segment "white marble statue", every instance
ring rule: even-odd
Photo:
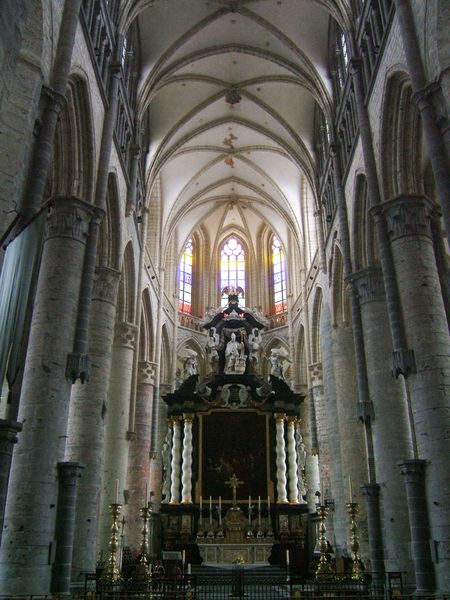
[[[236,340],[236,335],[233,331],[230,341],[227,343],[225,351],[225,365],[224,372],[227,374],[237,373],[241,374],[245,371],[246,357],[244,350],[244,344]]]
[[[261,348],[261,344],[262,340],[258,328],[253,328],[251,333],[248,337],[249,353],[249,359],[253,361],[257,364],[259,363],[259,359]]]
[[[212,327],[208,333],[206,344],[206,350],[211,372],[214,373],[218,370],[217,369],[219,359],[218,348],[220,340],[220,336],[216,331],[216,327]]]
[[[185,380],[189,377],[193,375],[197,374],[197,357],[195,353],[193,353],[193,354],[187,357],[184,362],[184,378]]]
[[[288,371],[291,364],[291,360],[288,357],[286,350],[283,348],[271,348],[271,354],[267,359],[270,364],[270,374],[286,381],[288,380]]]

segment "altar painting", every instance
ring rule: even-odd
[[[225,483],[235,474],[240,482],[237,492],[237,498],[247,502],[249,496],[267,498],[268,492],[267,449],[267,436],[266,416],[251,412],[232,413],[228,412],[215,412],[202,418],[202,494],[205,499],[211,496],[216,500],[220,495],[223,502],[231,501],[232,497],[231,487]]]

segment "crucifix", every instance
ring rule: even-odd
[[[230,479],[230,480],[225,482],[225,484],[230,486],[232,488],[233,496],[233,507],[236,507],[237,504],[236,499],[236,494],[238,486],[242,485],[245,482],[238,480],[235,473],[233,473],[233,475]]]

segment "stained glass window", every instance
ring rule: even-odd
[[[226,287],[234,286],[235,287],[240,287],[245,291],[245,253],[241,243],[238,239],[232,236],[223,244],[220,254],[220,289],[222,290]],[[228,302],[228,294],[222,296],[221,306],[226,306]]]
[[[180,261],[179,272],[179,311],[186,313],[191,313],[192,309],[192,280],[193,258],[193,243],[192,238],[188,240]]]
[[[272,266],[273,282],[274,304],[275,314],[284,313],[287,309],[286,277],[286,263],[284,254],[280,240],[275,236],[272,243]]]

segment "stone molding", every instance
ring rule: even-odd
[[[115,269],[103,266],[98,266],[95,270],[93,287],[92,300],[107,302],[115,306],[117,298],[117,291],[121,273]]]
[[[311,363],[308,367],[310,374],[310,380],[311,386],[318,385],[323,385],[323,368],[321,362],[316,363]]]
[[[405,477],[405,482],[410,483],[419,483],[424,482],[425,472],[427,461],[422,459],[408,459],[397,463],[401,470],[401,474]]]
[[[76,197],[56,197],[53,201],[47,219],[45,231],[45,240],[56,238],[67,238],[76,240],[82,243],[86,243],[89,232],[89,224],[91,219],[97,214],[97,210],[95,206],[87,202]]]
[[[81,477],[81,473],[85,466],[84,464],[74,461],[64,461],[57,463],[59,477],[61,478],[63,485],[76,484],[76,480]]]
[[[156,369],[157,363],[149,361],[139,361],[138,366],[138,372],[137,377],[138,385],[143,384],[154,385],[155,381],[156,373]]]
[[[432,238],[431,221],[433,212],[437,210],[437,206],[425,196],[411,195],[401,195],[382,203],[381,209],[385,215],[390,239],[393,241],[406,236],[424,236]]]
[[[125,321],[116,323],[114,333],[114,340],[113,344],[116,346],[120,346],[134,350],[136,341],[137,329],[136,325]]]
[[[372,302],[385,300],[385,292],[383,276],[381,269],[377,267],[368,267],[350,275],[349,280],[355,285],[359,301],[361,305]]]
[[[381,489],[379,484],[377,483],[366,483],[361,486],[362,494],[365,498],[366,497],[371,500],[378,499],[380,495],[380,491]]]

